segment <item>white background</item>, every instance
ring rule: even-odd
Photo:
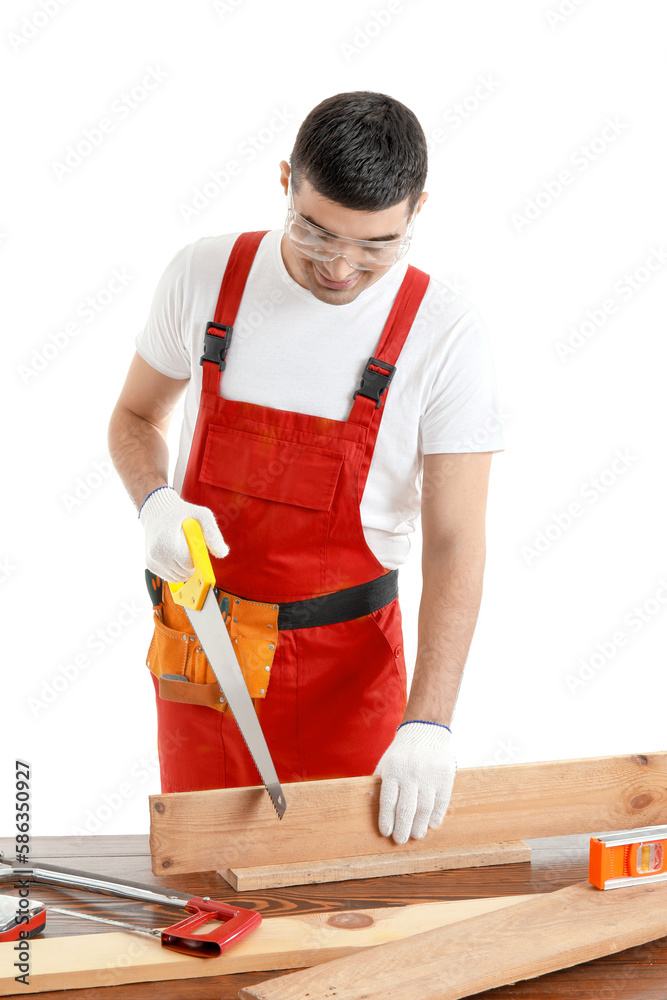
[[[32,763],[34,834],[146,832],[149,793],[158,791],[153,690],[144,661],[153,626],[144,580],[143,539],[136,512],[108,460],[106,429],[160,274],[177,249],[203,235],[281,226],[285,209],[278,164],[289,156],[299,123],[317,102],[337,92],[359,89],[387,92],[415,111],[430,142],[428,202],[420,216],[410,261],[457,287],[480,309],[492,339],[507,450],[493,458],[488,513],[488,553],[483,602],[454,719],[460,766],[664,750],[666,557],[665,550],[665,233],[664,35],[661,5],[647,0],[378,1],[374,3],[248,0],[214,2],[11,0],[0,14],[3,155],[0,255],[3,283],[1,598],[3,651],[0,775],[0,834],[13,835],[14,758]],[[418,538],[400,581],[408,657],[413,662],[420,582]],[[243,168],[187,223],[181,208],[232,159]],[[106,117],[110,130],[59,178],[56,166]],[[564,359],[556,349],[584,325],[578,346]],[[115,271],[125,273],[127,285],[111,297],[104,292]],[[91,322],[80,310],[90,295],[99,309]],[[253,158],[246,153],[252,136],[263,137]]]

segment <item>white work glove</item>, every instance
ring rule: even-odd
[[[145,530],[145,556],[148,569],[167,581],[180,582],[187,580],[193,571],[194,565],[181,525],[186,518],[191,517],[199,522],[208,549],[215,557],[222,558],[228,554],[229,549],[221,534],[212,511],[208,508],[184,501],[172,487],[162,487],[151,493],[144,501],[139,513],[139,518]]]
[[[384,836],[392,836],[397,844],[406,843],[409,837],[420,839],[424,837],[429,827],[436,827],[441,823],[450,802],[457,765],[451,746],[452,734],[446,726],[422,721],[411,721],[400,725],[393,741],[381,758],[374,773],[382,777],[379,817],[379,831]]]

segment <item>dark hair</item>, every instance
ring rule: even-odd
[[[334,95],[324,100],[309,113],[299,128],[290,161],[293,188],[298,192],[301,179],[305,178],[320,195],[345,207],[368,211],[379,211],[400,203],[409,197],[409,214],[413,211],[424,186],[427,170],[427,151],[425,135],[414,113],[403,104],[385,94],[368,91],[356,91]]]

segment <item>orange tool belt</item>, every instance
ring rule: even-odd
[[[225,712],[229,706],[222,696],[218,683],[184,609],[174,602],[168,583],[146,569],[146,577],[153,604],[154,632],[145,663],[159,681],[159,696],[166,700],[206,706]],[[266,697],[278,636],[278,605],[247,600],[214,588],[250,694],[254,700]]]

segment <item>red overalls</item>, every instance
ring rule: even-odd
[[[182,499],[211,508],[230,551],[224,559],[211,558],[218,586],[226,592],[258,602],[298,602],[367,583],[387,573],[366,542],[360,517],[360,504],[386,399],[386,391],[377,399],[357,393],[347,420],[343,421],[232,400],[218,394],[222,375],[217,360],[203,360],[203,382],[199,410],[181,495]],[[397,598],[377,611],[339,623],[280,630],[266,694],[254,703],[280,782],[371,774],[392,739],[404,713],[407,695],[400,608]],[[160,699],[155,676],[162,792],[259,784],[260,778],[230,712]],[[409,265],[375,353],[388,367],[372,366],[371,371],[386,371],[395,364],[428,285],[429,276]],[[241,234],[235,242],[223,277],[214,323],[233,327],[247,278],[263,232]],[[213,325],[209,333],[227,336]]]

